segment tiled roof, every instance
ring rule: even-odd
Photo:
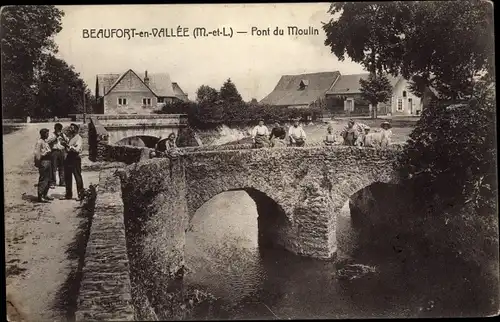
[[[96,89],[97,91],[96,95],[102,96],[106,94],[111,88],[116,81],[120,76],[120,74],[116,74],[110,73],[112,74],[98,74],[97,77],[97,84]]]
[[[168,73],[148,73],[149,83],[150,90],[151,89],[155,95],[165,97],[175,97],[175,95],[170,77]],[[143,81],[144,79],[145,73],[136,73]]]
[[[365,80],[369,78],[369,73],[362,74],[341,75],[339,79],[331,89],[326,94],[343,94],[356,93],[360,93],[360,84],[359,82],[361,78]],[[389,74],[388,78],[392,86],[394,87],[399,79],[399,77],[394,77]]]
[[[175,92],[173,84],[168,73],[148,73],[149,83],[149,87],[152,92],[157,96],[164,97],[175,97],[177,96]],[[111,74],[97,74],[97,88],[99,96],[106,95],[119,81],[124,75],[130,71],[134,72],[143,82],[145,73],[136,73],[132,70],[128,70],[122,74],[109,73]],[[178,92],[182,92],[178,84],[176,84]]]
[[[261,104],[278,105],[285,105],[289,106],[294,105],[304,105],[312,103],[325,94],[333,84],[340,74],[338,71],[326,72],[295,75],[283,75],[272,92],[260,101]],[[301,90],[301,83],[307,85]]]

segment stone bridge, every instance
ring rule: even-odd
[[[262,235],[269,242],[301,256],[323,259],[334,259],[337,249],[337,215],[351,195],[375,182],[393,182],[397,179],[393,171],[393,164],[400,149],[375,149],[351,147],[314,147],[310,148],[279,148],[188,152],[166,158],[152,159],[136,163],[119,172],[124,206],[124,220],[127,233],[127,242],[132,274],[137,279],[135,283],[142,289],[147,290],[149,300],[155,308],[168,302],[162,296],[162,290],[169,289],[174,275],[183,266],[185,237],[195,212],[207,201],[224,191],[245,190],[255,202],[258,214],[259,243]]]
[[[107,143],[111,144],[126,145],[132,145],[152,147],[157,143],[160,138],[167,138],[170,133],[174,133],[178,137],[179,129],[187,127],[187,115],[181,114],[146,114],[144,115],[94,115],[90,117],[92,123],[98,123],[107,131]]]
[[[192,218],[201,206],[216,195],[226,191],[243,190],[254,200],[257,209],[259,237],[263,235],[271,243],[299,255],[321,259],[333,259],[337,250],[337,216],[345,202],[356,192],[376,182],[395,183],[399,180],[393,169],[393,164],[402,149],[397,145],[384,149],[339,146],[331,147],[298,147],[251,149],[239,149],[233,146],[182,148],[166,157],[149,159],[144,157],[150,149],[100,143],[107,148],[107,160],[125,162],[129,165],[99,183],[99,187],[114,186],[103,189],[96,202],[103,205],[102,209],[97,209],[93,219],[108,220],[114,224],[93,225],[87,253],[93,255],[85,259],[91,263],[106,263],[106,256],[94,251],[95,247],[114,249],[116,243],[126,242],[127,257],[130,262],[130,275],[136,288],[141,290],[146,307],[160,308],[168,302],[165,290],[171,290],[175,277],[183,269],[185,239]],[[82,294],[81,312],[96,306],[95,301],[85,299],[85,289]],[[122,238],[104,232],[110,229],[115,232],[124,231]],[[87,276],[91,275],[97,267],[89,266]],[[109,282],[128,285],[126,281],[113,280]],[[115,182],[113,186],[105,182]]]

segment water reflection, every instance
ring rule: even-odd
[[[244,191],[231,191],[216,196],[199,209],[192,222],[193,230],[187,234],[185,254],[186,263],[192,272],[185,277],[184,284],[205,288],[221,299],[220,306],[211,316],[203,315],[195,318],[202,319],[265,319],[398,317],[435,316],[449,312],[453,315],[459,314],[460,306],[464,307],[471,295],[464,291],[463,276],[452,279],[450,269],[459,264],[432,264],[428,261],[416,262],[409,258],[389,257],[373,251],[361,251],[357,248],[359,237],[351,225],[348,201],[340,213],[337,223],[338,252],[336,261],[322,261],[296,256],[282,249],[259,245],[258,215],[255,203]]]

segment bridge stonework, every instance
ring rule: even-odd
[[[125,212],[125,223],[132,269],[140,271],[138,284],[153,292],[148,296],[153,306],[163,303],[161,290],[169,286],[165,284],[183,265],[185,234],[196,211],[206,202],[222,192],[234,190],[246,190],[255,202],[258,210],[270,200],[281,210],[285,217],[274,226],[274,241],[290,251],[299,255],[323,259],[333,259],[337,250],[336,230],[337,214],[351,195],[374,182],[393,182],[397,179],[393,171],[393,164],[401,148],[379,149],[351,147],[308,147],[302,148],[283,148],[182,152],[175,157],[146,160],[129,166],[120,172]]]

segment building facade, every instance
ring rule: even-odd
[[[369,74],[367,74],[342,75],[339,79],[326,94],[327,100],[329,103],[329,109],[335,114],[366,115],[370,115],[372,106],[361,98],[361,90],[360,79],[368,80]],[[423,107],[422,100],[410,92],[408,81],[402,77],[397,77],[387,76],[392,87],[392,97],[387,103],[379,103],[377,107],[377,111],[379,115],[406,115],[404,116],[419,115]]]
[[[101,74],[96,76],[96,114],[150,114],[155,110],[160,108],[166,103],[170,103],[177,100],[186,101],[188,100],[187,96],[177,83],[172,83],[168,74],[164,73],[149,74],[146,70],[144,74],[137,73],[130,69],[122,74]]]
[[[258,103],[262,104],[300,108],[305,108],[313,106],[318,106],[318,102],[324,102],[324,106],[334,115],[370,115],[372,109],[371,104],[362,98],[361,91],[360,79],[368,79],[369,73],[361,74],[341,75],[339,71],[293,75],[283,75],[272,92]],[[391,100],[385,103],[379,103],[377,109],[379,115],[420,115],[423,105],[421,99],[410,92],[408,81],[401,77],[388,76],[390,82],[393,89]]]

